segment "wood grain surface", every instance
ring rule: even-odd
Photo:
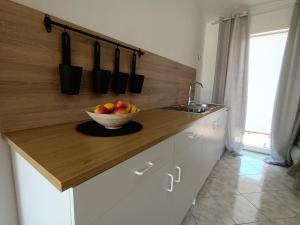
[[[87,136],[77,132],[75,128],[78,123],[70,123],[45,127],[5,133],[4,137],[14,151],[15,150],[21,155],[30,163],[59,190],[62,191],[75,186],[104,171],[122,162],[167,138],[188,127],[195,121],[203,117],[203,115],[176,111],[155,109],[143,111],[134,119],[144,125],[140,132],[124,136],[114,137],[95,137]],[[223,107],[217,107],[214,111],[218,110]]]
[[[0,127],[2,131],[13,131],[83,120],[88,118],[84,112],[85,108],[101,103],[118,99],[126,100],[134,103],[143,110],[178,104],[187,101],[189,83],[195,80],[195,69],[154,54],[147,52],[142,58],[137,60],[137,73],[146,75],[142,94],[134,94],[116,95],[111,93],[104,95],[97,95],[92,92],[91,85],[91,73],[93,65],[93,44],[95,40],[70,32],[71,38],[72,65],[83,66],[83,72],[80,95],[74,96],[68,96],[60,93],[58,66],[61,62],[61,29],[54,27],[52,33],[47,33],[43,25],[44,13],[32,9],[7,0],[0,0],[0,110]],[[102,58],[101,64],[103,69],[113,70],[114,47],[110,44],[102,43]],[[121,48],[121,62],[120,71],[125,72],[130,72],[131,52]],[[59,21],[76,27],[80,27],[52,17]],[[103,35],[81,28],[100,36]]]

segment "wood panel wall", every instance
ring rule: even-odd
[[[46,32],[43,23],[44,13],[32,9],[7,0],[0,0],[0,127],[2,131],[12,131],[56,124],[83,120],[88,118],[84,111],[85,108],[101,103],[118,99],[126,100],[134,103],[141,109],[148,109],[183,103],[187,100],[189,82],[195,81],[195,69],[178,63],[147,51],[143,58],[138,58],[137,73],[146,75],[142,94],[135,94],[127,93],[123,95],[117,95],[110,93],[103,95],[97,95],[92,92],[91,85],[91,73],[93,65],[93,44],[95,40],[71,32],[72,65],[82,66],[84,70],[82,77],[80,94],[75,96],[62,95],[60,90],[58,66],[61,61],[60,40],[62,29],[54,27],[51,33]],[[102,55],[101,64],[103,69],[113,70],[114,46],[101,42],[102,48]],[[125,72],[130,72],[131,52],[121,48],[121,62],[120,71]],[[84,29],[53,17],[57,20],[103,37],[103,35]]]

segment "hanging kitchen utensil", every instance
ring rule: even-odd
[[[97,40],[94,45],[94,61],[93,80],[93,88],[95,93],[100,94],[104,94],[108,92],[109,84],[111,77],[111,71],[101,69],[100,63],[101,61],[101,47],[99,42]]]
[[[62,94],[75,95],[79,94],[80,88],[80,84],[82,72],[82,67],[75,66],[71,66],[71,54],[70,37],[69,35],[65,30],[62,34],[62,64],[59,65],[59,66],[61,90]]]
[[[135,93],[141,93],[143,85],[144,79],[144,75],[142,75],[136,74],[136,55],[137,54],[133,53],[132,58],[131,74],[130,81],[130,92]]]
[[[120,62],[120,51],[118,47],[117,47],[115,51],[115,55],[114,70],[114,78],[112,88],[113,86],[113,90],[115,93],[122,94],[126,92],[127,85],[129,77],[129,74],[120,72],[119,70]]]

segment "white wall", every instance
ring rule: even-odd
[[[257,7],[253,7],[250,11],[250,34],[260,33],[265,32],[284,29],[289,28],[293,8],[293,4],[294,0],[287,0],[285,1],[281,1],[264,5]]]
[[[152,0],[148,1],[136,0],[90,0],[90,1],[76,0],[14,0],[17,2],[49,14],[66,20],[108,36],[133,45],[168,58],[186,65],[197,68],[198,62],[197,57],[199,52],[202,52],[199,43],[202,27],[197,0]]]
[[[16,203],[14,185],[13,180],[11,160],[10,154],[8,146],[4,142],[0,136],[0,225],[18,225],[17,216]]]
[[[285,0],[281,1],[277,1],[272,3],[260,5],[255,7],[250,8],[250,34],[257,33],[266,32],[274,30],[285,29],[289,27],[290,20],[292,12],[294,0]],[[216,52],[215,47],[217,46],[218,40],[216,39],[218,31],[217,25],[212,25],[211,22],[206,24],[205,37],[205,45],[203,51],[203,61],[201,81],[204,83],[205,89],[201,90],[201,96],[200,101],[205,102],[210,102],[212,94],[213,88],[213,83],[215,66],[215,62]]]

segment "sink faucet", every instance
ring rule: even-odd
[[[188,104],[187,104],[188,106],[192,104],[194,101],[194,96],[192,100],[192,89],[193,85],[195,87],[197,84],[200,85],[201,88],[204,88],[203,84],[200,82],[197,81],[190,83],[189,90]]]

